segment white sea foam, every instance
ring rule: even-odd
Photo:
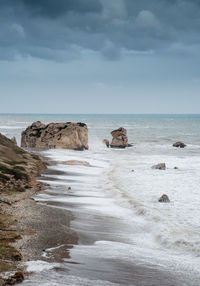
[[[55,268],[55,267],[59,267],[61,265],[58,263],[49,263],[44,261],[38,260],[36,261],[29,261],[25,263],[27,273],[28,272],[41,272],[45,270],[49,270]]]
[[[95,286],[117,286],[121,285],[117,283],[112,283],[108,281],[104,280],[100,280],[88,279],[84,277],[75,276],[71,275],[67,275],[63,276],[62,273],[55,272],[53,273],[48,273],[44,272],[42,276],[40,275],[34,275],[31,280],[27,279],[23,284],[25,286],[35,286],[33,285],[40,286]]]

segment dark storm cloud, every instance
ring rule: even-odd
[[[0,0],[0,58],[5,59],[11,59],[18,56],[30,56],[58,60],[65,60],[78,57],[86,49],[101,53],[105,57],[114,60],[120,57],[121,51],[138,52],[164,52],[182,54],[190,54],[197,55],[199,52],[200,36],[199,38],[200,24],[200,1],[196,0],[96,0]]]

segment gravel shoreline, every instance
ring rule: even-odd
[[[0,285],[9,285],[16,283],[22,282],[24,277],[27,275],[25,266],[27,261],[38,260],[42,260],[50,262],[62,262],[62,259],[69,258],[69,249],[78,242],[78,236],[74,231],[70,229],[70,223],[73,217],[69,211],[64,210],[38,203],[32,198],[36,194],[46,188],[44,184],[38,183],[37,186],[22,193],[17,193],[10,195],[1,196],[1,215],[3,214],[8,218],[6,221],[6,229],[14,235],[15,233],[16,239],[12,242],[8,244],[13,248],[12,251],[16,252],[20,259],[14,260],[9,262],[9,267],[5,269],[6,276],[2,275],[3,279],[0,278]],[[49,248],[55,248],[59,246],[65,246],[53,252],[47,258],[43,253]],[[15,273],[20,273],[20,278],[15,279]],[[1,270],[2,274],[5,272]]]

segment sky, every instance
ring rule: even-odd
[[[200,113],[200,0],[0,0],[0,113],[130,113]]]

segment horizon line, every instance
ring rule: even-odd
[[[14,113],[9,112],[5,112],[1,113],[0,111],[0,115],[200,115],[200,113],[40,113],[36,112],[30,113],[24,112],[26,113],[20,112],[12,112]]]

